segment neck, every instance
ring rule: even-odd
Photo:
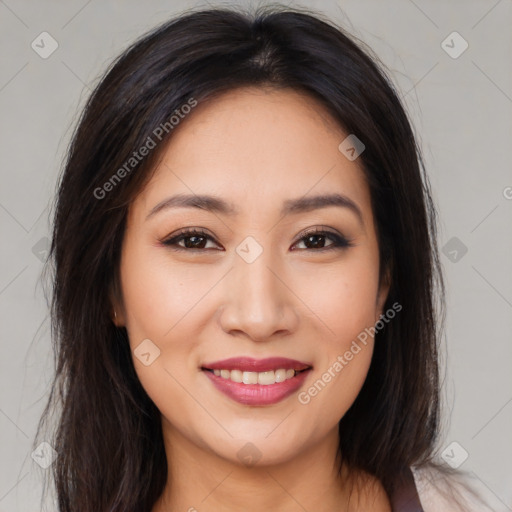
[[[168,463],[168,480],[163,493],[151,512],[228,512],[232,511],[257,512],[264,510],[278,510],[282,512],[295,512],[309,510],[320,512],[350,512],[359,508],[354,508],[355,489],[346,467],[338,474],[336,459],[338,444],[338,433],[335,429],[318,444],[282,463],[265,466],[256,465],[251,467],[220,457],[207,448],[201,448],[183,436],[164,420],[163,425],[165,446]]]

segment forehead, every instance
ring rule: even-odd
[[[261,207],[264,199],[266,208],[270,208],[274,201],[276,209],[281,207],[284,200],[311,194],[340,193],[350,197],[364,209],[369,203],[369,193],[362,169],[357,161],[350,161],[339,151],[338,146],[347,136],[321,103],[306,94],[288,89],[243,88],[227,92],[216,98],[198,105],[177,127],[164,151],[162,160],[138,200],[148,210],[171,193],[202,194],[209,193],[224,197],[231,203],[237,203],[241,210]]]

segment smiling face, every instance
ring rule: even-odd
[[[379,289],[379,254],[368,186],[357,160],[349,161],[337,148],[346,136],[317,101],[294,91],[249,88],[232,91],[210,102],[199,104],[174,132],[163,159],[149,182],[130,207],[121,258],[121,281],[122,301],[116,304],[117,324],[126,326],[135,367],[141,383],[162,414],[164,437],[168,447],[178,442],[241,464],[244,456],[259,458],[261,464],[284,462],[322,442],[335,443],[338,422],[356,398],[367,375],[373,348],[371,336],[355,350],[353,341],[379,319],[388,289]]]

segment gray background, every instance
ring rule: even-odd
[[[288,2],[288,6],[305,5],[325,13],[370,45],[390,70],[409,111],[423,149],[440,216],[440,245],[445,248],[442,258],[447,280],[447,318],[444,357],[448,365],[445,380],[446,412],[445,447],[454,441],[460,444],[449,455],[457,460],[465,449],[470,456],[460,467],[471,473],[496,510],[512,510],[512,274],[510,270],[512,259],[512,73],[510,63],[512,52],[512,0],[435,1],[413,0],[376,1],[336,1]],[[46,399],[53,370],[47,306],[41,289],[40,276],[49,231],[48,204],[52,199],[64,152],[81,106],[109,62],[140,34],[185,8],[220,4],[160,1],[28,1],[0,0],[0,32],[2,61],[0,70],[1,148],[0,224],[2,245],[0,256],[0,322],[1,344],[0,371],[0,511],[39,511],[42,469],[31,459],[31,442]],[[59,43],[56,51],[46,59],[41,58],[30,45],[45,30]],[[452,58],[440,44],[455,30],[470,44],[458,58]],[[461,40],[447,39],[452,53],[461,50]]]

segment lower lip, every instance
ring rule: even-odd
[[[282,382],[268,385],[239,383],[214,375],[214,372],[203,370],[203,371],[217,389],[236,402],[247,405],[258,406],[271,405],[279,402],[292,394],[300,388],[310,370],[309,369],[301,372],[292,378]]]

